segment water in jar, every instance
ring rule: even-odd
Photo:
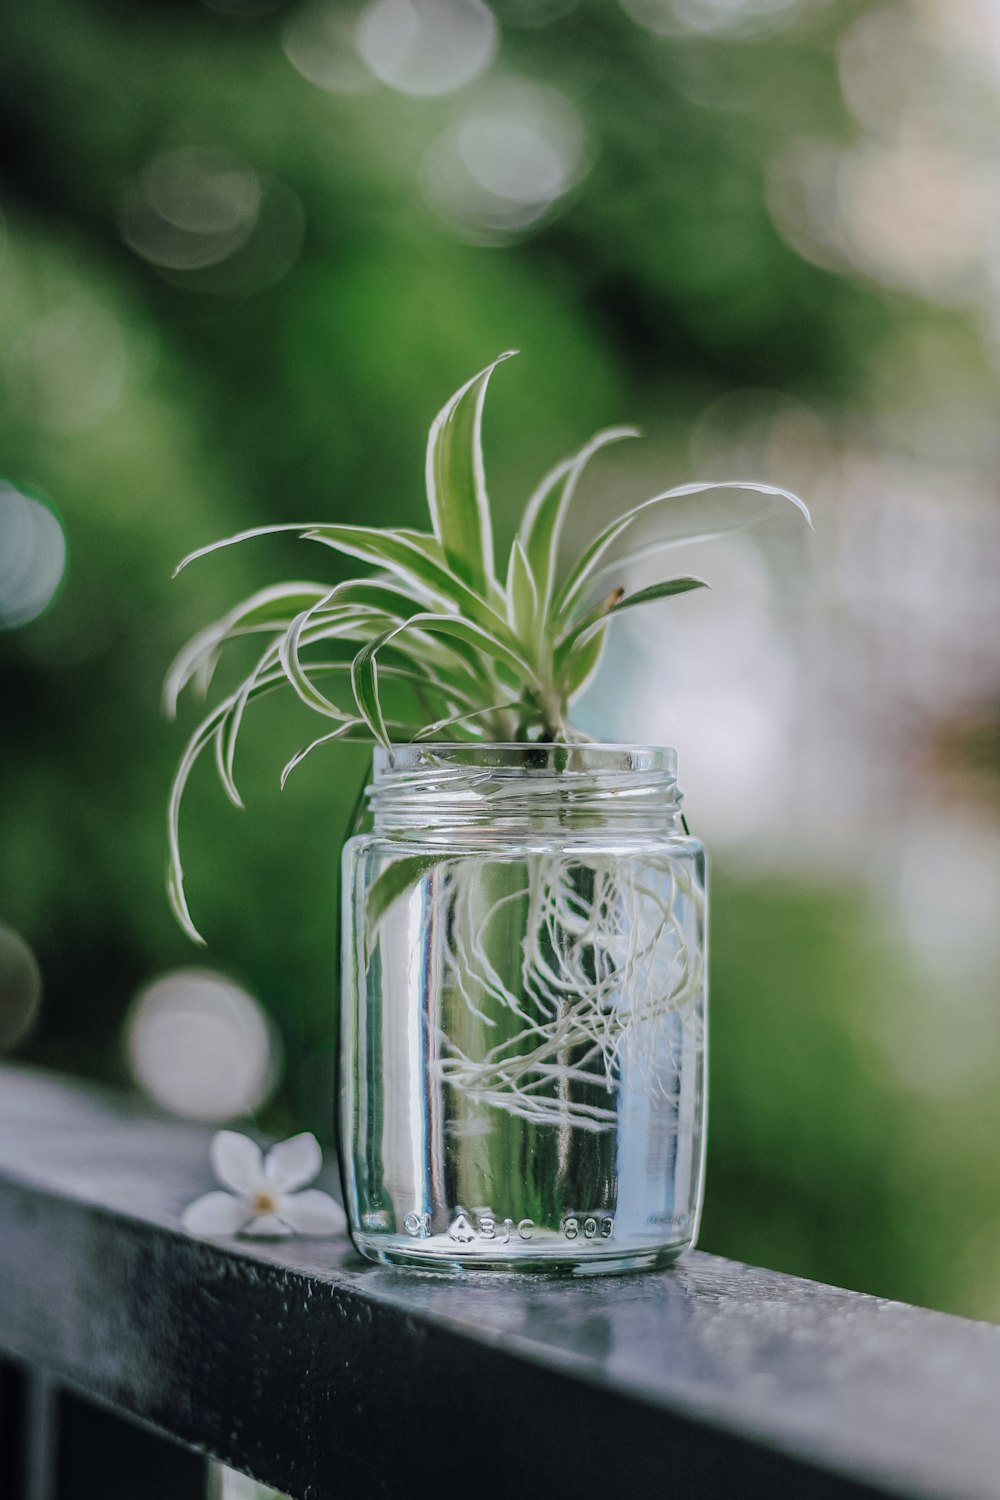
[[[436,847],[360,837],[345,849],[342,1141],[352,1232],[361,1252],[372,1259],[450,1269],[467,1267],[596,1271],[664,1263],[695,1240],[701,1197],[705,1096],[704,860],[700,845],[686,837],[625,846]]]

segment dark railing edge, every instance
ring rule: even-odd
[[[796,1496],[881,1495],[978,1497],[992,1495],[997,1468],[956,1465],[949,1484],[901,1465],[896,1474],[861,1444],[817,1445],[814,1434],[733,1417],[715,1401],[696,1340],[685,1345],[686,1378],[651,1383],[642,1367],[631,1379],[613,1358],[589,1358],[588,1346],[545,1337],[546,1323],[563,1310],[603,1335],[641,1338],[625,1313],[640,1281],[656,1296],[638,1295],[668,1331],[690,1319],[726,1296],[765,1308],[784,1298],[805,1331],[816,1305],[822,1317],[911,1319],[961,1345],[959,1357],[977,1359],[1000,1394],[1000,1330],[695,1254],[677,1273],[583,1287],[484,1290],[490,1316],[473,1327],[476,1294],[428,1279],[357,1267],[349,1258],[299,1244],[279,1248],[192,1240],[177,1225],[177,1182],[168,1183],[152,1214],[69,1184],[48,1166],[3,1151],[4,1109],[0,1101],[0,1273],[19,1275],[30,1306],[20,1314],[0,1285],[0,1346],[85,1394],[304,1500],[321,1499],[345,1482],[330,1470],[355,1466],[355,1482],[370,1482],[370,1454],[362,1434],[389,1407],[415,1463],[430,1430],[463,1462],[475,1466],[501,1447],[510,1466],[529,1462],[533,1476],[551,1468],[552,1484],[598,1495],[608,1483],[645,1495],[681,1464],[691,1496],[722,1493],[726,1475],[741,1474],[741,1495],[769,1494],[794,1482]],[[503,1388],[502,1412],[523,1434],[519,1445],[499,1439],[488,1418],[490,1380]],[[161,1149],[166,1135],[203,1148],[207,1132],[150,1120]],[[614,1465],[600,1451],[608,1424],[631,1439]],[[102,1122],[110,1130],[143,1115],[118,1100]],[[320,1418],[332,1410],[355,1419],[333,1439]],[[573,1453],[553,1453],[548,1437],[574,1432]],[[457,1438],[445,1409],[450,1401],[466,1427]],[[204,1187],[185,1161],[178,1179]],[[225,1370],[230,1396],[213,1400]],[[88,1090],[88,1108],[100,1114],[100,1096]],[[297,1442],[282,1442],[281,1427],[296,1432]]]

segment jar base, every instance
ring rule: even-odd
[[[356,1248],[364,1258],[383,1265],[449,1274],[508,1273],[566,1276],[616,1275],[625,1272],[661,1269],[670,1265],[695,1243],[691,1237],[675,1243],[631,1247],[605,1247],[569,1252],[565,1240],[561,1237],[549,1245],[540,1243],[530,1249],[522,1245],[508,1255],[489,1249],[457,1249],[453,1242],[443,1240],[438,1245],[429,1240],[418,1242],[404,1236],[354,1234],[352,1238]]]

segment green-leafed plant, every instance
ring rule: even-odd
[[[628,594],[620,580],[629,564],[688,542],[706,540],[758,521],[788,501],[809,517],[799,498],[779,487],[746,481],[694,483],[675,487],[627,510],[562,561],[565,521],[582,472],[599,448],[638,433],[627,427],[607,428],[547,473],[529,500],[502,574],[498,575],[481,446],[482,411],[489,378],[508,352],[468,381],[447,403],[431,425],[426,456],[426,482],[431,531],[303,522],[257,527],[196,550],[176,569],[225,546],[282,531],[292,531],[375,568],[371,575],[338,583],[298,582],[274,585],[251,596],[193,638],[172,663],[165,686],[165,707],[173,715],[180,692],[189,684],[206,695],[223,647],[255,633],[267,637],[266,648],[240,686],[221,701],[191,735],[176,775],[169,804],[169,893],[174,912],[189,935],[200,942],[184,893],[178,826],[182,796],[194,763],[211,746],[223,788],[236,806],[242,806],[233,773],[235,745],[249,703],[281,687],[289,687],[331,727],[287,762],[280,783],[315,747],[339,740],[399,741],[468,738],[500,742],[578,742],[587,738],[570,723],[569,706],[591,680],[600,662],[610,622],[623,610],[705,586],[700,578],[675,576]],[[636,542],[642,521],[655,524]]]

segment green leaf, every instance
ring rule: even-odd
[[[167,888],[171,907],[180,925],[194,942],[204,946],[204,939],[193,922],[185,894],[183,870],[180,853],[179,826],[180,809],[184,792],[192,770],[203,752],[216,737],[221,724],[242,692],[242,687],[240,692],[232,694],[213,710],[197,727],[187,742],[172,784],[168,805],[168,865]],[[255,684],[253,696],[260,696],[282,685],[285,681],[284,674],[279,672]]]
[[[555,589],[559,543],[565,518],[580,478],[589,461],[602,447],[625,438],[638,436],[638,430],[630,427],[616,427],[599,432],[575,454],[555,466],[545,477],[528,502],[519,532],[519,537],[535,580],[543,618],[547,615],[548,607]]]
[[[350,740],[371,742],[371,733],[364,721],[358,718],[354,718],[341,725],[335,730],[315,739],[294,755],[283,767],[280,778],[280,788],[283,790],[292,771],[316,749],[330,742]]]
[[[289,685],[282,669],[274,669],[253,681],[249,688],[246,683],[216,706],[202,721],[188,739],[172,784],[168,805],[168,864],[167,889],[171,907],[179,923],[194,942],[204,946],[204,939],[194,924],[187,902],[180,850],[179,821],[184,792],[194,766],[208,747],[214,743],[218,750],[228,718],[237,706],[245,708],[248,703]],[[311,670],[318,673],[350,674],[351,662],[324,661],[311,664]],[[342,727],[341,738],[353,737],[353,730],[363,728],[358,720]],[[393,675],[405,675],[402,669],[387,667],[384,671]],[[370,739],[370,732],[365,731],[359,738]]]
[[[560,678],[567,703],[580,695],[593,680],[599,668],[607,642],[607,627],[596,631],[584,641],[571,646],[560,666]]]
[[[396,535],[406,539],[410,545],[438,570],[444,570],[453,581],[453,586],[466,587],[455,575],[449,564],[440,541],[435,535],[406,528],[397,528]],[[491,579],[485,596],[485,602],[491,607],[493,614],[503,617],[504,601],[503,593],[498,583]],[[468,592],[470,597],[479,599],[480,596]]]
[[[504,666],[518,682],[534,687],[538,686],[534,670],[524,658],[502,640],[475,624],[458,616],[428,613],[416,615],[387,631],[378,638],[364,646],[355,658],[352,670],[352,681],[359,712],[368,724],[379,743],[390,746],[379,701],[377,656],[381,650],[405,632],[418,628],[423,633],[452,636],[476,648],[490,662]]]
[[[704,580],[691,576],[682,576],[651,585],[635,592],[624,596],[611,606],[609,614],[615,614],[627,609],[660,599],[674,596],[701,588],[711,587]]]
[[[507,576],[506,591],[507,619],[514,637],[530,650],[536,641],[539,631],[539,599],[535,579],[520,541],[515,539],[511,549]]]
[[[226,794],[237,808],[244,807],[235,782],[234,767],[235,753],[244,715],[259,679],[280,665],[285,678],[310,708],[336,720],[347,720],[353,716],[335,704],[311,682],[312,676],[333,671],[350,672],[356,652],[352,649],[342,662],[301,662],[297,647],[290,653],[284,638],[270,646],[233,696],[233,704],[219,730],[215,749],[218,773]],[[446,700],[473,702],[483,686],[466,675],[459,681],[451,681],[455,669],[465,670],[462,662],[449,659],[429,649],[433,643],[419,633],[407,643],[411,653],[420,659],[421,671],[410,674],[423,690],[445,696]],[[381,614],[355,606],[342,609],[303,630],[301,645],[322,646],[327,653],[342,642],[365,641],[383,633],[393,622]],[[392,668],[393,675],[402,675],[397,667]]]
[[[442,861],[440,855],[415,855],[401,857],[388,866],[369,887],[365,899],[365,964],[367,968],[371,961],[378,935],[379,926],[393,904],[412,889],[416,883]]]
[[[346,618],[353,613],[360,624],[362,620],[381,622],[408,617],[415,609],[412,599],[405,592],[377,583],[350,581],[336,586],[323,597],[304,610],[290,623],[278,644],[280,661],[293,687],[304,703],[322,715],[340,720],[351,718],[330,701],[312,682],[301,661],[299,648],[303,634],[320,613],[332,618],[338,607],[347,611]]]
[[[393,577],[382,576],[378,578],[350,580],[339,583],[328,591],[317,608],[324,610],[344,606],[360,606],[390,616],[407,617],[423,606],[420,600],[409,590]]]
[[[419,668],[428,687],[444,689],[458,698],[477,703],[489,680],[481,653],[455,638],[439,640],[426,632],[414,630],[391,656],[398,656],[408,664]],[[320,614],[303,630],[299,643],[300,648],[325,645],[331,641],[369,641],[400,623],[399,617],[357,607]]]
[[[418,730],[412,737],[414,742],[435,739],[444,729],[467,724],[496,713],[507,712],[518,713],[524,706],[518,702],[512,702],[507,698],[495,704],[477,708],[470,711],[456,712]]]
[[[400,578],[419,603],[455,607],[484,624],[495,626],[504,619],[487,599],[478,594],[451,570],[435,537],[403,528],[395,529],[309,523],[289,523],[249,529],[207,545],[187,555],[175,569],[175,577],[192,562],[224,548],[264,536],[282,532],[297,531],[303,539],[316,541],[339,552],[378,567],[384,567]]]
[[[466,709],[460,712],[453,699],[463,696],[429,676],[425,669],[420,670],[382,663],[380,667],[380,679],[403,682],[421,691],[425,697],[429,695],[440,698],[449,705],[449,716],[439,721],[437,728],[493,711],[480,708]],[[336,729],[312,741],[290,759],[283,768],[279,783],[283,789],[290,774],[314,749],[334,741],[352,740],[371,741],[373,733],[365,721],[357,717],[346,716]],[[406,730],[408,739],[419,739],[424,732],[418,725],[408,726],[399,721],[393,721],[389,726],[396,730]],[[351,663],[338,664],[346,676],[350,674]],[[331,663],[319,663],[319,671],[331,670]]]
[[[263,654],[234,697],[233,705],[224,723],[220,726],[216,749],[216,760],[219,777],[230,801],[239,808],[244,807],[235,782],[234,770],[235,752],[244,715],[257,683],[263,675],[279,665],[283,676],[310,707],[340,721],[351,717],[314,688],[304,677],[289,668],[281,656],[285,641],[283,637],[271,645]],[[384,618],[356,610],[348,612],[335,624],[326,621],[321,628],[310,633],[311,643],[322,639],[328,650],[332,639],[358,639],[384,628]]]
[[[422,603],[460,604],[464,607],[484,609],[487,605],[450,571],[446,563],[435,561],[414,534],[396,530],[339,525],[315,526],[304,534],[305,539],[317,541],[343,554],[390,570],[412,588]]]
[[[341,709],[316,687],[303,666],[300,654],[300,641],[303,633],[315,615],[315,607],[301,613],[290,625],[279,641],[277,646],[280,663],[293,689],[306,705],[322,715],[343,722],[354,716]]]
[[[316,749],[330,742],[343,740],[348,735],[350,730],[359,727],[363,728],[368,734],[367,727],[359,718],[353,718],[332,731],[313,740],[289,759],[283,768],[280,777],[280,789],[284,790],[287,781],[293,770]]]
[[[618,590],[577,621],[559,643],[554,656],[554,673],[568,702],[580,694],[593,679],[601,662],[606,644],[607,630],[611,617],[625,609],[707,586],[701,579],[685,577],[663,581],[623,597]]]
[[[610,617],[626,609],[642,605],[656,600],[674,596],[697,589],[709,587],[705,581],[694,577],[684,576],[657,583],[627,595],[618,589],[572,625],[560,641],[556,653],[557,667],[567,648],[580,644],[606,625]]]
[[[186,555],[175,567],[172,577],[175,578],[194,561],[229,546],[264,536],[283,532],[296,531],[303,535],[312,528],[313,523],[281,523],[247,529],[194,550]]]
[[[487,385],[495,367],[517,351],[507,351],[458,390],[436,417],[430,429],[426,459],[427,497],[434,533],[441,543],[446,558],[454,573],[480,595],[486,596],[494,576],[493,542],[490,508],[486,487],[481,442],[482,411]]]
[[[324,596],[328,586],[316,583],[290,582],[260,590],[194,636],[177,655],[168,670],[163,689],[163,710],[171,717],[175,716],[179,695],[193,678],[198,677],[203,690],[207,690],[206,664],[214,664],[220,649],[227,641],[242,635],[272,629],[276,632],[288,625],[299,612]]]
[[[387,631],[355,656],[351,674],[352,687],[359,713],[379,743],[386,747],[391,744],[382,711],[379,692],[376,653],[379,642],[387,643],[391,636]]]
[[[328,650],[331,642],[372,640],[399,623],[398,617],[368,606],[339,604],[333,609],[312,606],[289,624],[284,634],[268,647],[242,685],[220,731],[216,745],[217,770],[228,798],[240,809],[243,805],[235,780],[234,767],[235,754],[244,714],[258,679],[280,663],[289,683],[309,708],[339,722],[353,717],[321,692],[311,680],[315,665],[301,661],[300,647],[322,645]],[[461,641],[454,640],[441,650],[426,632],[416,630],[406,643],[409,656],[419,661],[422,670],[421,687],[475,707],[483,690],[480,656]],[[361,596],[367,591],[373,601],[385,591],[383,586],[354,583],[337,586],[318,602],[321,607],[333,594]],[[353,658],[354,652],[345,660],[345,668]],[[394,598],[406,602],[401,593]]]
[[[555,603],[555,613],[561,626],[566,622],[586,592],[616,570],[679,545],[710,540],[732,532],[739,532],[785,508],[782,502],[790,502],[811,523],[808,510],[796,494],[779,487],[747,481],[720,481],[688,484],[674,488],[631,509],[602,530],[581,555],[560,590]],[[602,565],[602,560],[614,542],[630,528],[639,517],[662,508],[666,512],[657,518],[661,529],[635,552]],[[713,491],[712,501],[701,499],[697,505],[681,503],[693,496],[703,496]],[[738,492],[738,499],[723,500],[723,492]],[[747,497],[767,496],[764,505]]]

